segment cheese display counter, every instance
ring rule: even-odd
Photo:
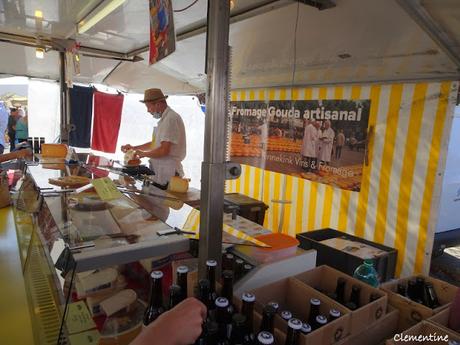
[[[149,273],[154,269],[161,269],[165,275],[166,287],[172,282],[172,261],[193,259],[190,248],[195,246],[199,228],[199,211],[166,192],[139,180],[132,179],[100,166],[51,164],[42,161],[27,163],[15,187],[16,191],[14,195],[15,215],[24,273],[37,343],[51,344],[62,343],[64,339],[77,344],[84,338],[84,343],[126,344],[140,331],[149,288]],[[256,246],[262,244],[253,237],[270,232],[259,225],[236,215],[226,214],[224,220],[223,247],[227,248],[235,244]],[[115,199],[105,200],[90,186],[76,189],[73,181],[81,182],[84,177],[89,183],[102,178],[113,182],[119,195]]]

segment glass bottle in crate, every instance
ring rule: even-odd
[[[363,263],[359,266],[357,268],[354,272],[353,277],[362,281],[374,287],[378,287],[379,283],[378,274],[374,267],[373,260],[369,259],[365,259]]]

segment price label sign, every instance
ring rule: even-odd
[[[115,184],[114,183],[110,178],[106,177],[102,178],[96,179],[92,181],[92,184],[96,191],[96,192],[103,201],[109,201],[117,199],[122,197],[122,193],[117,189]]]

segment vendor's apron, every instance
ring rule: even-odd
[[[183,168],[181,162],[171,157],[163,157],[161,158],[150,158],[149,162],[150,164],[150,168],[154,171],[155,175],[151,178],[156,185],[161,188],[166,189],[170,179],[174,176],[178,176],[182,177],[184,175]],[[155,127],[153,131],[152,140],[152,146],[155,148],[159,146],[159,142],[157,146],[156,139],[157,127]]]

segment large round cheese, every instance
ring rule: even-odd
[[[172,192],[182,193],[186,193],[188,191],[189,185],[189,181],[190,180],[175,176],[170,179],[168,186],[168,190]]]

